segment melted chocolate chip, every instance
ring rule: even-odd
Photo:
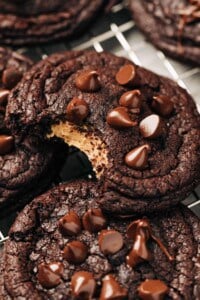
[[[144,138],[148,138],[153,139],[159,137],[163,132],[163,124],[161,119],[158,115],[154,114],[152,114],[142,120],[139,125],[140,132],[141,134]]]
[[[1,89],[0,92],[0,106],[5,106],[7,103],[8,96],[10,92],[10,91],[5,89]]]
[[[0,135],[0,155],[4,155],[8,154],[13,150],[14,146],[14,138],[12,136],[4,135]]]
[[[105,228],[107,223],[106,219],[103,214],[101,209],[97,208],[92,208],[94,209],[89,209],[83,216],[82,221],[84,229],[90,232],[97,232]]]
[[[139,295],[142,300],[163,300],[164,298],[167,294],[169,290],[169,289],[165,284],[165,283],[159,280],[151,280],[147,279],[143,282],[142,282],[138,289],[138,291]]]
[[[111,229],[109,230],[102,230],[99,236],[99,245],[101,252],[105,255],[113,254],[119,251],[123,246],[123,238],[121,234],[117,231]]]
[[[129,254],[127,255],[126,260],[127,265],[134,267],[138,264],[144,260],[150,260],[151,258],[151,254],[147,247],[146,241],[145,237],[139,234],[137,235],[136,236],[134,242],[133,247]]]
[[[160,115],[164,117],[165,117],[169,116],[172,112],[174,108],[174,106],[171,100],[165,95],[158,95],[153,97],[153,101],[151,105],[154,111]]]
[[[121,85],[129,85],[133,86],[135,85],[137,80],[136,79],[136,69],[133,64],[128,64],[126,65],[125,65],[117,72],[116,77],[116,81]]]
[[[22,73],[18,70],[14,68],[7,68],[9,69],[5,69],[2,75],[2,82],[5,87],[5,88],[10,89],[11,89],[16,86],[16,85],[20,80],[22,77]]]
[[[64,271],[64,267],[62,263],[58,262],[53,262],[49,264],[43,264],[39,265],[38,269],[38,273],[37,277],[39,281],[40,284],[45,288],[50,289],[55,287],[60,284],[61,280],[61,277]]]
[[[128,294],[127,290],[119,285],[119,284],[111,274],[107,275],[103,278],[103,283],[99,300],[121,300],[126,299]]]
[[[111,127],[118,128],[129,128],[137,125],[137,123],[136,121],[132,121],[128,113],[128,109],[125,107],[117,107],[109,112],[107,116],[107,122]]]
[[[84,271],[80,271],[73,274],[71,281],[71,285],[73,296],[77,297],[76,298],[85,300],[92,299],[95,292],[96,286],[96,282],[92,273]]]
[[[82,122],[82,121],[86,119],[89,114],[89,108],[87,103],[82,99],[77,98],[73,98],[69,103],[67,106],[66,111],[68,121],[69,121],[73,123],[78,124]]]
[[[151,147],[147,144],[141,146],[139,146],[130,151],[125,157],[125,161],[126,165],[132,168],[142,170],[146,168],[148,164],[148,155],[150,148]]]
[[[82,91],[85,92],[95,92],[99,90],[101,86],[101,84],[99,78],[99,74],[94,70],[86,70],[88,71],[84,71],[77,76],[75,80],[76,87]]]
[[[59,228],[62,234],[67,235],[76,235],[80,233],[81,229],[81,222],[78,215],[74,212],[72,211],[70,211],[63,217],[59,220]]]
[[[69,263],[76,264],[80,264],[85,261],[86,257],[87,259],[88,251],[87,247],[83,242],[77,241],[71,241],[73,242],[69,242],[65,247],[63,251],[63,256]]]
[[[132,90],[127,92],[122,95],[119,101],[119,104],[122,106],[128,107],[130,109],[139,109],[139,111],[140,111],[142,103],[141,92],[138,90]]]

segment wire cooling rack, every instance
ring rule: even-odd
[[[27,54],[30,57],[35,61],[39,60],[54,52],[73,49],[77,50],[86,49],[94,49],[99,52],[103,51],[109,51],[114,53],[117,55],[126,57],[138,64],[150,69],[155,72],[171,78],[176,81],[179,85],[188,90],[195,100],[200,112],[200,90],[199,86],[200,80],[200,68],[194,67],[180,63],[166,56],[160,51],[156,50],[151,44],[146,41],[144,36],[137,28],[132,20],[127,8],[126,0],[121,4],[115,5],[110,13],[96,20],[95,24],[92,24],[86,33],[78,39],[69,42],[55,43],[51,45],[46,45],[39,47],[24,48],[16,49],[21,53]],[[81,153],[74,149],[71,150],[70,159],[65,163],[67,164],[66,169],[71,169],[75,177],[79,177],[80,161],[82,164],[82,168],[83,172],[88,173],[90,169],[87,162]],[[200,217],[200,185],[183,203],[189,207],[194,213]],[[7,235],[9,228],[16,216],[16,212],[0,220],[0,246],[7,239]]]

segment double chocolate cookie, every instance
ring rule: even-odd
[[[6,44],[18,45],[45,42],[50,42],[54,40],[74,35],[83,31],[92,19],[94,19],[101,8],[107,5],[113,4],[117,1],[109,0],[110,1],[102,0],[73,0],[69,1],[63,0],[48,0],[44,1],[38,0],[15,1],[9,0],[0,0],[0,42]]]
[[[176,58],[187,62],[191,62],[198,65],[200,64],[200,5],[199,0],[179,0],[173,1],[167,0],[129,0],[131,13],[133,14],[134,20],[140,29],[145,33],[147,37],[154,45],[168,54]]]
[[[61,138],[69,145],[75,146],[84,152],[92,163],[97,178],[103,181],[105,193],[101,203],[104,209],[120,214],[149,213],[153,211],[163,209],[184,199],[200,181],[200,117],[193,101],[186,91],[169,79],[159,76],[136,65],[124,58],[117,57],[108,53],[97,53],[93,51],[67,52],[53,55],[35,65],[14,90],[9,98],[7,122],[11,130],[20,132],[22,128],[30,132],[36,128],[43,136],[48,135],[49,138],[56,136]]]
[[[62,185],[37,198],[20,213],[10,231],[10,237],[4,248],[4,259],[1,278],[0,298],[7,299],[96,299],[104,300],[119,299],[200,299],[200,268],[199,263],[200,223],[197,217],[186,208],[181,205],[169,211],[165,211],[162,216],[155,214],[147,219],[144,215],[139,219],[129,219],[117,220],[109,217],[97,206],[96,201],[101,190],[96,183],[78,181],[73,183]]]
[[[45,146],[38,137],[30,136],[21,137],[12,135],[6,126],[4,120],[7,101],[10,91],[20,80],[25,72],[31,67],[32,63],[28,58],[10,50],[9,49],[0,47],[0,199],[1,215],[5,213],[4,209],[1,209],[5,206],[10,209],[22,204],[35,196],[49,186],[54,176],[63,155],[57,155],[60,146],[47,143]]]

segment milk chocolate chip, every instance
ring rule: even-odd
[[[169,116],[172,112],[174,108],[174,106],[171,100],[165,95],[158,95],[153,97],[153,100],[151,105],[154,111],[160,115],[164,117],[165,117]]]
[[[150,150],[150,146],[148,144],[144,144],[146,145],[139,146],[130,151],[125,157],[125,161],[126,165],[127,165],[132,168],[142,170],[147,167],[148,163],[148,154]]]
[[[81,91],[86,92],[95,92],[99,90],[101,86],[101,84],[99,78],[99,74],[94,70],[87,70],[85,71],[84,71],[77,76],[75,80],[76,87],[80,89]]]
[[[59,228],[62,234],[67,235],[76,235],[80,233],[81,229],[81,222],[78,215],[74,212],[73,211],[69,211],[66,215],[59,220]]]
[[[137,122],[131,120],[129,115],[128,112],[128,108],[124,107],[117,107],[109,112],[107,116],[107,122],[111,127],[118,128],[129,128],[137,125]]]
[[[92,299],[95,292],[96,286],[96,282],[92,273],[84,271],[80,271],[73,274],[71,281],[71,285],[73,296],[76,298],[85,300]]]
[[[53,263],[46,264],[42,264],[38,266],[38,272],[37,276],[38,280],[43,287],[49,289],[53,288],[60,284],[61,280],[61,277],[64,271],[64,267],[62,263],[58,262],[51,262]]]
[[[82,99],[77,98],[73,98],[69,103],[67,106],[66,111],[68,121],[72,122],[76,124],[82,123],[81,122],[85,119],[86,119],[89,114],[89,108],[87,103]]]
[[[4,155],[9,153],[13,150],[14,144],[14,138],[12,136],[4,135],[0,135],[0,155]]]
[[[0,106],[5,106],[7,103],[8,96],[10,92],[10,91],[5,89],[1,89],[0,92]]]
[[[116,81],[121,85],[129,85],[134,86],[135,83],[136,85],[136,70],[135,66],[131,64],[126,64],[128,65],[125,65],[117,72],[116,77]]]
[[[11,89],[16,86],[16,85],[20,80],[22,77],[22,73],[18,70],[14,68],[9,68],[5,70],[4,71],[2,75],[2,81],[3,85],[8,89]]]
[[[120,286],[119,284],[111,274],[107,275],[103,278],[103,283],[100,296],[100,300],[121,300],[126,299],[128,294],[126,289]]]
[[[159,137],[162,134],[163,130],[163,124],[161,119],[158,115],[154,114],[152,114],[142,120],[139,125],[140,132],[143,137],[145,138],[149,138],[151,139]]]
[[[63,256],[69,263],[76,264],[80,264],[85,261],[86,257],[87,259],[88,251],[87,247],[83,242],[77,241],[71,241],[73,242],[69,242],[65,247],[63,251]]]
[[[129,254],[127,255],[126,260],[127,265],[133,267],[135,266],[144,260],[150,260],[151,258],[151,254],[147,247],[146,241],[145,237],[139,234],[137,235],[136,236],[134,242],[133,247]]]
[[[102,230],[99,236],[98,242],[99,240],[99,245],[100,249],[104,255],[107,255],[117,253],[123,246],[123,238],[121,234],[117,231],[110,229],[112,230]]]
[[[141,92],[138,90],[132,90],[127,92],[122,95],[119,101],[119,104],[122,106],[128,107],[129,109],[133,109],[133,112],[140,112],[141,107],[142,103]],[[138,111],[136,110],[134,109],[138,109]]]
[[[163,300],[164,298],[167,294],[169,290],[169,289],[165,284],[165,283],[159,280],[151,280],[147,279],[143,282],[142,282],[138,289],[139,297],[143,300]]]
[[[101,209],[97,208],[91,208],[93,209],[89,209],[83,216],[82,221],[84,229],[90,232],[97,232],[105,228],[107,223],[106,219],[103,214]]]

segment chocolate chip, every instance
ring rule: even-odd
[[[174,106],[171,100],[165,95],[158,95],[153,97],[153,100],[151,105],[154,111],[160,115],[164,117],[165,117],[169,116],[172,112],[174,108]]]
[[[7,103],[8,96],[10,92],[10,91],[5,89],[1,89],[0,92],[0,106],[5,106]]]
[[[92,299],[96,289],[96,282],[92,273],[84,271],[80,271],[73,274],[71,281],[71,285],[73,296],[77,297],[76,298],[85,300]]]
[[[61,283],[61,277],[64,271],[64,267],[62,263],[58,262],[53,262],[48,264],[41,264],[40,266],[39,264],[37,277],[40,284],[45,288],[50,289],[55,287]]]
[[[132,86],[136,85],[138,80],[136,72],[136,70],[135,66],[131,64],[126,64],[128,65],[125,65],[117,72],[116,77],[116,81],[121,85],[127,85]]]
[[[119,102],[120,105],[123,106],[127,107],[131,109],[139,109],[139,111],[140,111],[142,103],[141,92],[138,90],[131,90],[133,91],[129,91],[123,94],[120,99]]]
[[[153,139],[159,137],[163,132],[163,124],[161,119],[158,115],[154,114],[152,114],[142,120],[139,125],[140,132],[141,134],[144,138],[148,138]]]
[[[148,154],[150,150],[150,146],[148,144],[144,144],[146,145],[139,146],[130,151],[125,157],[125,161],[126,165],[132,168],[142,170],[147,167],[148,163]]]
[[[81,229],[81,222],[78,215],[74,212],[72,211],[70,211],[63,217],[59,220],[59,228],[62,234],[67,235],[76,235],[80,233]]]
[[[63,256],[69,263],[76,264],[80,264],[85,261],[86,257],[87,259],[88,251],[87,247],[83,242],[77,241],[71,241],[73,242],[69,242],[65,247],[63,251]]]
[[[107,223],[106,219],[103,214],[101,209],[97,208],[91,208],[93,209],[89,209],[83,216],[82,221],[84,229],[90,232],[97,232],[105,228]]]
[[[147,247],[146,241],[145,237],[139,234],[137,234],[135,239],[134,242],[132,249],[128,255],[127,254],[126,261],[127,265],[131,266],[132,267],[136,266],[136,265],[144,260],[150,260],[151,258],[151,254]]]
[[[137,122],[131,120],[129,115],[128,113],[128,109],[125,107],[117,107],[109,112],[106,119],[107,123],[112,127],[117,128],[129,128],[137,125]]]
[[[99,74],[94,70],[86,70],[81,73],[76,77],[75,82],[77,88],[84,92],[95,92],[99,90],[101,86],[101,84],[99,78]]]
[[[0,135],[0,155],[3,155],[8,154],[13,150],[14,146],[14,138],[12,136],[4,135]]]
[[[117,282],[113,276],[109,274],[110,275],[106,275],[103,279],[103,283],[99,300],[120,300],[127,299],[128,293],[126,289],[120,286],[121,285]]]
[[[165,283],[159,280],[151,280],[147,279],[143,282],[142,282],[138,289],[139,297],[144,300],[148,299],[155,300],[163,300],[164,298],[167,294],[169,290]]]
[[[99,236],[98,242],[99,240],[99,245],[101,252],[105,255],[113,254],[119,251],[123,246],[123,238],[121,234],[117,231],[110,229],[112,230],[102,230]]]
[[[135,240],[136,236],[139,234],[145,238],[147,242],[147,240],[152,236],[152,230],[149,221],[146,219],[138,219],[138,220],[131,222],[127,228],[127,232],[126,232],[129,239]]]
[[[76,124],[82,123],[81,122],[85,119],[86,119],[89,114],[89,108],[87,103],[82,99],[77,98],[73,98],[69,103],[67,106],[66,111],[68,121],[72,122]]]
[[[9,68],[5,70],[4,71],[2,75],[2,82],[5,87],[9,89],[11,89],[16,86],[16,85],[20,80],[22,77],[22,73],[18,70],[14,68]]]

